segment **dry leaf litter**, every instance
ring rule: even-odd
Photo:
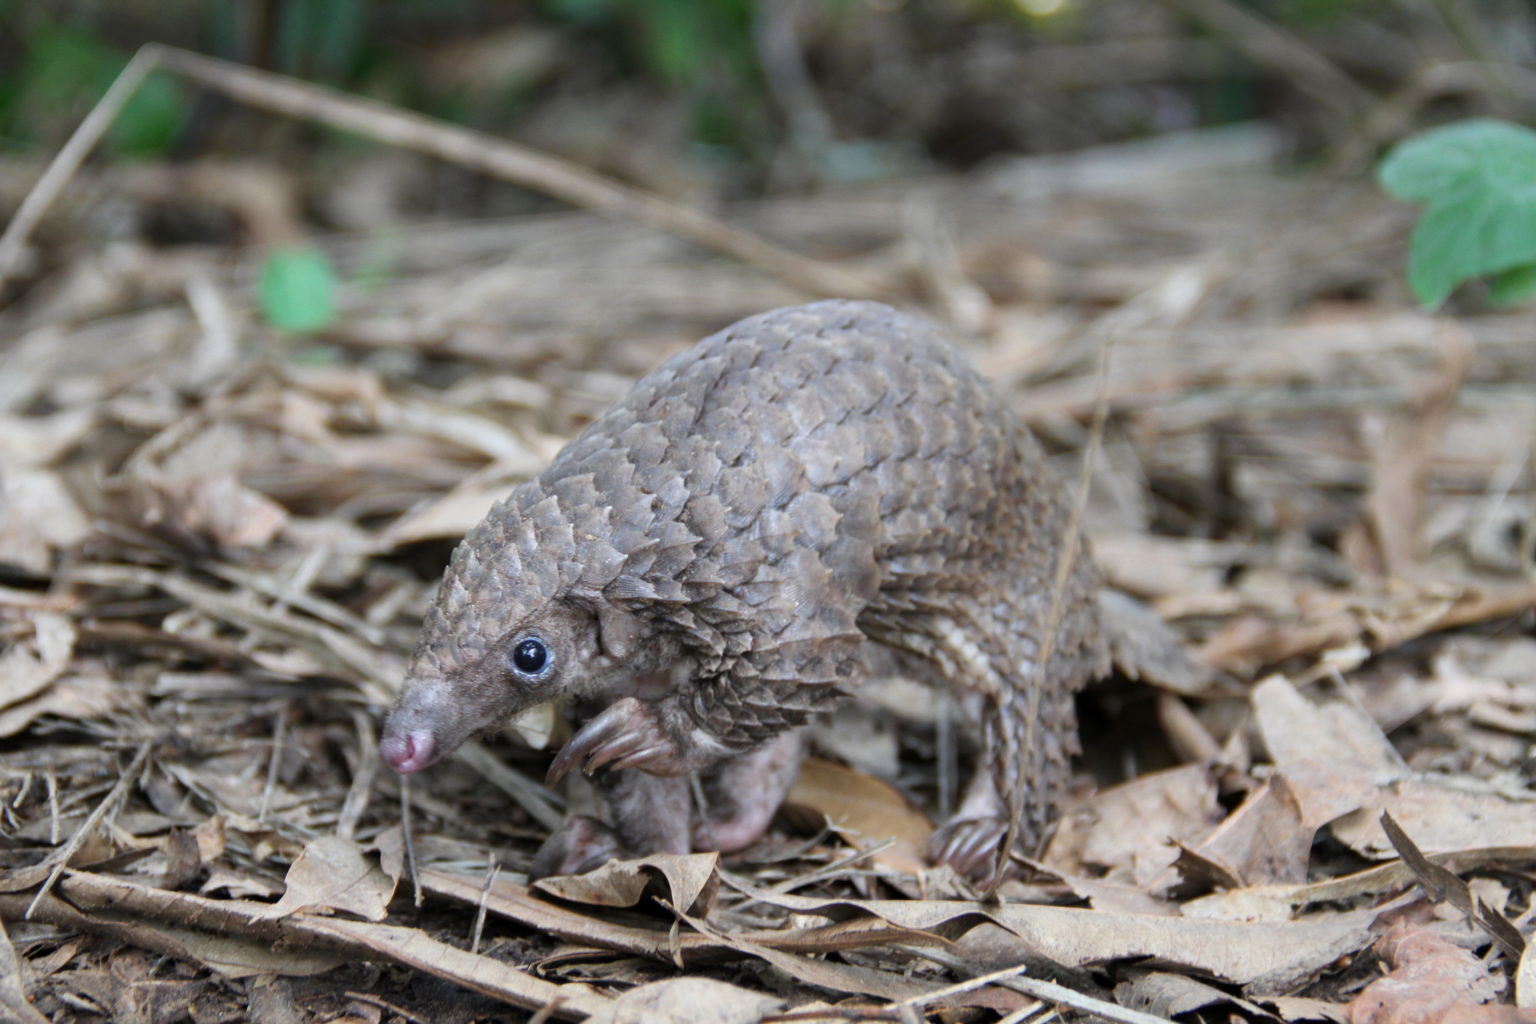
[[[658,360],[736,318],[809,296],[650,229],[578,213],[321,240],[347,276],[384,262],[387,282],[346,286],[340,325],[319,337],[282,337],[262,327],[250,303],[259,253],[223,249],[173,257],[127,243],[78,256],[4,316],[0,393],[0,1017],[26,1021],[524,1020],[929,1020],[1156,1019],[1413,1022],[1536,1020],[1528,947],[1536,838],[1530,750],[1536,730],[1532,477],[1536,374],[1528,314],[1433,316],[1412,310],[1397,282],[1407,214],[1363,187],[1273,174],[1262,134],[1229,135],[994,165],[976,174],[755,204],[730,215],[798,251],[860,267],[959,332],[1073,480],[1100,395],[1109,411],[1086,524],[1108,576],[1166,616],[1220,676],[1202,693],[1169,693],[1127,680],[1094,688],[1082,701],[1087,757],[1051,847],[992,904],[921,856],[972,742],[943,698],[912,681],[882,680],[818,731],[818,751],[770,838],[740,856],[656,857],[528,887],[529,856],[580,793],[538,783],[562,725],[546,718],[479,744],[409,784],[380,769],[373,739],[450,546],[497,499]]]

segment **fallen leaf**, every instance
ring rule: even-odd
[[[825,900],[743,889],[755,898],[799,913],[823,915],[836,920],[869,913],[897,926],[955,939],[984,921],[997,924],[1020,938],[1022,947],[1069,967],[1151,956],[1167,963],[1188,966],[1236,984],[1255,986],[1258,991],[1284,991],[1286,985],[1319,971],[1344,954],[1365,946],[1376,911],[1330,913],[1286,922],[1247,923],[1106,912],[1074,908],[1012,904],[994,907],[968,901],[864,900]]]
[[[580,984],[556,984],[534,977],[512,965],[464,951],[414,928],[308,914],[272,919],[268,905],[236,900],[221,900],[155,889],[120,878],[77,871],[67,874],[57,883],[61,898],[49,894],[38,906],[35,918],[79,931],[116,930],[110,922],[92,919],[90,912],[134,915],[135,919],[181,927],[196,921],[198,932],[247,935],[264,941],[269,948],[280,943],[278,959],[294,947],[400,964],[514,1005],[536,1010],[556,1002],[562,1015],[591,1015],[607,1003],[608,998]],[[30,896],[0,897],[0,917],[23,911]],[[145,935],[147,948],[163,948]],[[165,949],[174,956],[178,949]]]
[[[1318,904],[1351,901],[1363,898],[1377,899],[1402,889],[1414,880],[1414,873],[1402,861],[1392,861],[1351,874],[1302,885],[1282,885],[1262,886],[1203,896],[1182,904],[1182,914],[1191,917],[1208,917],[1232,920],[1287,920],[1299,909]],[[1430,856],[1429,860],[1456,874],[1494,866],[1522,864],[1536,858],[1536,846],[1476,848]]]
[[[46,576],[52,566],[54,551],[73,549],[90,535],[90,522],[58,476],[48,470],[26,467],[0,468],[0,565],[14,566],[34,576]]]
[[[1497,997],[1500,984],[1480,958],[1419,926],[1398,919],[1375,944],[1376,954],[1392,968],[1389,974],[1368,984],[1347,1006],[1350,1024],[1525,1024],[1536,1021],[1536,1011],[1483,1006]]]
[[[1376,431],[1371,453],[1371,483],[1365,499],[1365,519],[1341,539],[1340,550],[1364,571],[1384,576],[1409,577],[1418,564],[1419,529],[1426,480],[1472,356],[1473,344],[1466,331],[1450,318],[1439,320],[1435,336],[1441,363],[1419,387],[1408,408],[1400,409]]]
[[[67,672],[36,696],[0,710],[0,737],[16,735],[38,718],[46,715],[68,720],[104,719],[113,713],[142,706],[142,697],[137,691],[122,686],[96,666],[97,671],[77,673]]]
[[[1284,775],[1300,809],[1304,826],[1312,831],[1373,801],[1381,779],[1406,774],[1407,767],[1376,724],[1351,704],[1337,700],[1323,707],[1308,700],[1283,676],[1273,675],[1258,683],[1252,694],[1256,725],[1277,770]]]
[[[363,851],[356,843],[334,836],[322,836],[308,843],[290,866],[285,879],[285,892],[279,901],[257,916],[264,918],[281,918],[303,911],[325,913],[341,911],[372,921],[382,921],[387,915],[387,906],[394,893],[395,884]]]
[[[45,612],[33,612],[26,615],[33,633],[29,640],[14,642],[0,657],[0,708],[8,707],[35,696],[55,681],[67,666],[73,653],[76,636],[72,622],[64,616]]]
[[[0,917],[0,1016],[17,1024],[48,1024],[48,1018],[32,1006],[25,993],[23,968],[6,932],[3,917]]]
[[[784,803],[792,814],[797,808],[812,812],[857,850],[891,840],[890,844],[872,855],[870,861],[899,873],[915,875],[929,866],[925,856],[933,827],[926,817],[892,786],[869,775],[824,760],[809,758],[802,765],[800,774]]]
[[[1503,947],[1507,954],[1518,957],[1525,953],[1526,941],[1517,928],[1494,907],[1490,905],[1456,874],[1428,859],[1388,813],[1381,816],[1381,825],[1404,862],[1413,872],[1425,894],[1435,903],[1444,903],[1478,926]],[[1479,880],[1486,884],[1493,880]]]
[[[1277,774],[1264,782],[1206,838],[1193,847],[1192,852],[1220,867],[1229,880],[1222,886],[1228,888],[1276,883],[1299,883],[1305,881],[1314,832],[1303,825],[1299,808],[1284,776]]]
[[[217,472],[187,480],[146,474],[132,476],[121,483],[122,500],[138,526],[153,530],[180,544],[195,548],[211,546],[215,551],[267,546],[287,522],[288,513],[281,505],[252,488],[244,486],[229,472]]]
[[[1536,794],[1474,784],[1452,776],[1423,775],[1386,782],[1365,807],[1330,824],[1332,835],[1363,856],[1378,859],[1393,856],[1395,852],[1378,821],[1383,810],[1390,813],[1426,853],[1433,854],[1483,847],[1528,847],[1536,845]]]
[[[691,1024],[755,1024],[765,1016],[780,1011],[784,1005],[781,1000],[720,981],[701,977],[680,977],[641,985],[622,994],[609,1005],[588,1018],[588,1024]]]
[[[1110,881],[1133,881],[1145,888],[1161,877],[1179,853],[1174,841],[1196,842],[1204,838],[1222,818],[1213,771],[1209,766],[1197,764],[1149,773],[1107,789],[1072,807],[1064,817],[1042,861],[1047,868],[1075,875],[1094,875],[1107,868]]]
[[[649,892],[660,892],[673,906],[692,914],[706,911],[719,882],[717,871],[719,853],[708,852],[688,855],[654,854],[635,859],[611,861],[595,870],[584,874],[554,876],[533,882],[533,888],[557,897],[575,902],[607,907],[628,907],[636,905]]]
[[[1263,1010],[1252,1003],[1193,978],[1164,972],[1136,972],[1131,980],[1115,985],[1115,1001],[1123,1007],[1163,1018],[1170,1018],[1205,1008],[1236,1007],[1262,1017]]]

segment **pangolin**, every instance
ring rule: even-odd
[[[425,768],[470,738],[551,697],[566,700],[584,723],[553,762],[552,778],[577,765],[596,771],[612,825],[577,819],[540,852],[539,873],[585,869],[611,854],[741,848],[761,835],[796,775],[802,724],[857,687],[875,659],[891,656],[907,674],[951,689],[980,726],[981,754],[957,811],[933,836],[932,857],[978,877],[989,875],[1013,806],[1021,807],[1018,848],[1035,849],[1056,812],[1078,746],[1073,694],[1110,662],[1099,609],[1100,576],[1086,550],[1079,550],[1049,613],[1069,530],[1069,503],[1027,428],[952,344],[922,319],[873,302],[827,301],[752,316],[710,336],[645,376],[469,533],[452,556],[379,747],[386,763],[403,774]],[[693,808],[687,775],[700,772],[705,807]]]

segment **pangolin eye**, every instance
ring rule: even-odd
[[[514,669],[525,675],[536,675],[544,668],[548,660],[548,652],[543,642],[535,638],[528,638],[519,642],[514,648],[511,659]]]

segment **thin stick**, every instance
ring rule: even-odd
[[[1077,992],[1063,985],[1042,979],[1020,976],[1018,969],[981,976],[972,981],[995,981],[999,985],[1056,1005],[1063,1005],[1122,1024],[1174,1024],[1169,1019],[1127,1008]],[[954,971],[962,972],[974,969],[970,963],[946,950],[917,946],[901,946],[903,950],[918,958],[928,960]]]
[[[407,867],[413,885],[413,905],[418,909],[424,905],[424,894],[420,879],[417,860],[415,854],[409,795],[410,776],[400,776],[399,783],[400,809],[403,844]]]
[[[257,821],[265,823],[271,799],[276,786],[284,742],[286,734],[289,705],[285,702],[279,707],[274,725],[268,767],[258,809]]]
[[[46,771],[46,780],[50,818],[49,833],[49,844],[57,844],[60,839],[60,829],[61,823],[58,793],[58,781],[56,772],[51,768]]]
[[[68,866],[68,862],[93,833],[105,816],[121,802],[138,780],[146,764],[153,745],[149,740],[141,744],[133,759],[113,787],[65,844],[49,856],[55,862],[49,874],[30,903],[23,917],[29,920],[40,901],[46,896]]]
[[[821,1019],[826,1016],[834,1019],[875,1020],[903,1019],[903,1015],[954,995],[963,994],[996,983],[1005,983],[1027,969],[1027,965],[1017,965],[983,975],[878,1007],[832,1007],[811,1011],[792,1011],[765,1017],[764,1022],[782,1022]]]
[[[354,838],[358,824],[370,803],[375,783],[382,761],[378,756],[373,724],[365,712],[360,709],[353,711],[353,719],[357,740],[357,766],[353,773],[353,779],[338,815],[336,833],[338,837],[349,840]]]
[[[82,121],[23,200],[0,239],[0,286],[13,274],[22,254],[24,245],[37,223],[77,171],[80,165],[157,62],[152,47],[143,47],[129,62],[103,96]]]
[[[528,1024],[545,1024],[561,1006],[564,998],[562,994],[556,993],[546,1005],[542,1007],[528,1020]]]
[[[478,956],[488,909],[488,900],[500,870],[500,865],[492,854],[488,861],[487,868],[472,928],[470,951]]]
[[[1037,1000],[999,1020],[997,1024],[1021,1024],[1032,1019],[1036,1019],[1035,1024],[1039,1024],[1057,1015],[1054,1008]]]
[[[1002,986],[1054,1004],[1070,1006],[1077,1010],[1123,1024],[1175,1024],[1170,1019],[1123,1007],[1080,993],[1059,984],[1042,979],[1014,977],[1000,982]]]
[[[1016,965],[976,977],[917,996],[909,997],[894,1005],[919,1007],[928,1005],[940,999],[982,988],[990,984],[1013,978],[1027,969],[1027,965]]]

